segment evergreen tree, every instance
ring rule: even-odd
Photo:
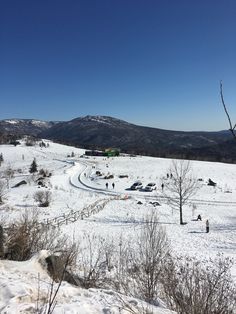
[[[36,161],[35,157],[30,167],[29,171],[30,173],[34,173],[37,172],[37,166],[38,168]]]

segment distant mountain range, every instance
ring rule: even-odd
[[[37,136],[43,131],[48,129],[52,127],[56,122],[50,122],[32,119],[6,119],[4,120],[0,120],[0,132],[5,134],[16,135],[26,135]]]
[[[120,148],[122,152],[145,155],[165,157],[194,159],[220,161],[232,162],[236,162],[236,143],[232,138],[230,132],[226,131],[212,132],[193,132],[173,131],[136,125],[112,117],[104,116],[86,116],[74,119],[70,121],[59,122],[24,119],[14,119],[0,120],[0,133],[16,135],[27,135],[36,136],[89,149],[102,149],[110,147]]]

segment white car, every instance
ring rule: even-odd
[[[154,183],[148,183],[144,189],[144,191],[151,192],[154,190],[156,190],[156,184]]]

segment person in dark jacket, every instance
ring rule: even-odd
[[[206,220],[206,233],[209,233],[209,220]]]
[[[197,222],[198,220],[202,221],[202,218],[200,214],[197,216]]]

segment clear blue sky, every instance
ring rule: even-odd
[[[227,121],[220,103],[219,90],[219,81],[223,80],[226,103],[232,116],[236,121],[236,0],[43,0],[2,0],[0,6],[0,119],[11,118],[34,118],[46,120],[69,120],[79,116],[92,115],[108,115],[138,124],[176,130],[219,130],[228,128]]]

